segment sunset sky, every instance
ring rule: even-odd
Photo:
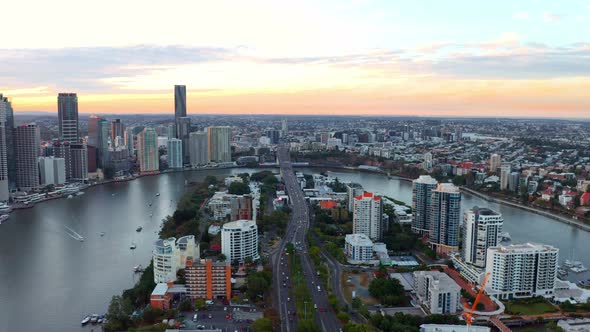
[[[83,1],[57,0],[51,1],[9,0],[11,6],[4,6],[0,44],[0,92],[12,99],[15,111],[56,111],[58,92],[78,92],[80,113],[173,113],[173,84],[186,84],[188,113],[409,115],[426,116],[590,117],[590,0],[546,1],[539,0],[497,1],[449,0],[379,1],[375,0],[269,1],[123,0]]]

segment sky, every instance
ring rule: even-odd
[[[385,0],[210,1],[178,0],[165,2],[148,0],[54,1],[9,0],[10,4],[2,17],[3,32],[0,41],[0,92],[11,99],[16,112],[35,111],[57,112],[57,93],[77,92],[81,113],[174,113],[173,85],[187,85],[188,114],[280,114],[551,117],[590,118],[590,0],[547,1],[541,0],[510,1],[426,0],[401,1]]]

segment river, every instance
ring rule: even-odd
[[[130,182],[106,184],[87,189],[85,194],[71,199],[60,199],[40,203],[31,209],[14,211],[8,221],[0,226],[0,331],[90,331],[91,327],[81,328],[79,323],[85,314],[105,313],[111,298],[134,284],[137,277],[132,271],[134,265],[149,263],[153,243],[156,239],[162,218],[174,211],[177,201],[186,190],[185,181],[199,181],[209,174],[221,177],[253,170],[245,169],[222,169],[171,173],[141,178]],[[513,242],[532,241],[550,244],[560,248],[561,257],[570,257],[573,248],[577,258],[590,267],[590,256],[584,255],[590,247],[590,234],[548,218],[517,209],[487,202],[473,196],[463,195],[463,210],[474,205],[486,206],[499,211],[504,215],[506,231],[510,232]],[[411,199],[411,182],[388,178],[382,175],[367,173],[334,171],[329,174],[342,180],[361,183],[366,190],[373,191],[410,203]],[[85,242],[79,242],[69,235],[66,226],[84,237]],[[136,243],[137,249],[129,250],[130,243]],[[144,229],[138,233],[135,229],[141,225]],[[310,168],[306,173],[320,172]]]

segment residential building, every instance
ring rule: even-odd
[[[8,159],[8,137],[9,133],[7,129],[7,113],[10,106],[9,102],[5,101],[1,94],[0,96],[0,201],[5,202],[9,200],[9,182]]]
[[[490,171],[494,173],[497,173],[498,168],[500,168],[502,160],[500,155],[494,153],[494,154],[491,155],[490,160]]]
[[[174,169],[183,169],[183,144],[182,140],[174,138],[169,138],[167,144],[167,155],[168,167]]]
[[[362,186],[360,184],[356,183],[350,183],[346,185],[347,191],[347,207],[350,213],[351,212],[353,211],[354,203],[354,199],[355,197],[363,194],[364,190]]]
[[[65,159],[61,158],[56,158],[52,156],[48,157],[39,157],[39,161],[40,183],[41,186],[54,185],[61,185],[66,182],[65,167]]]
[[[111,141],[114,146],[119,146],[114,143],[117,141],[117,137],[120,137],[120,139],[123,139],[124,137],[125,126],[124,125],[121,121],[120,119],[115,119],[110,122],[111,127]]]
[[[383,204],[382,197],[366,191],[363,194],[355,197],[353,205],[353,234],[364,234],[372,240],[379,240],[382,238],[383,226]]]
[[[458,251],[459,241],[460,220],[461,216],[460,206],[461,200],[461,193],[457,187],[450,183],[442,183],[432,190],[431,205],[430,215],[431,213],[429,242],[439,255],[446,255],[451,252]]]
[[[175,120],[181,117],[186,117],[187,115],[186,96],[186,86],[184,85],[175,85],[174,88],[175,113]]]
[[[125,135],[124,139],[127,150],[128,149],[130,158],[135,156],[134,151],[134,129],[133,127],[129,128],[129,127],[125,129],[124,135]]]
[[[53,140],[53,150],[55,158],[60,158],[64,159],[65,165],[65,169],[66,181],[69,181],[72,177],[72,167],[71,158],[70,143],[59,140]]]
[[[373,259],[373,243],[369,237],[364,234],[347,234],[345,238],[345,253],[349,260],[354,261],[364,262],[369,261]]]
[[[208,155],[209,161],[214,162],[231,162],[231,149],[230,145],[231,133],[231,128],[228,126],[213,126],[207,128],[208,132]]]
[[[161,283],[172,282],[176,280],[176,274],[179,269],[184,269],[188,262],[193,262],[200,258],[199,244],[197,244],[194,235],[188,235],[177,239],[173,237],[166,239],[156,241],[153,253],[154,283]]]
[[[256,223],[251,220],[236,220],[238,221],[229,222],[223,225],[221,233],[222,247],[222,252],[230,262],[244,262],[250,260],[256,261],[260,258],[258,251],[258,231]]]
[[[501,165],[500,178],[500,190],[508,190],[509,179],[511,171],[511,167],[510,163],[502,163]]]
[[[159,170],[159,153],[157,139],[157,134],[153,128],[146,128],[137,135],[137,151],[138,159],[140,167],[140,173],[144,174],[157,173]]]
[[[9,185],[10,188],[14,188],[16,185],[16,159],[14,139],[14,129],[15,125],[14,120],[14,115],[12,105],[8,98],[3,96],[0,92],[0,111],[3,120],[4,128],[3,127],[5,142],[6,150],[7,170]],[[3,195],[7,193],[3,191]]]
[[[461,287],[450,277],[446,274],[438,271],[417,271],[413,273],[414,283],[414,288],[419,301],[428,308],[431,314],[454,314],[463,309],[460,301],[461,294],[460,293]]]
[[[463,240],[462,257],[465,262],[481,268],[485,267],[488,248],[500,245],[503,222],[503,216],[499,213],[487,208],[480,208],[475,206],[464,213],[463,226]]]
[[[79,133],[78,110],[78,101],[76,93],[58,93],[58,114],[59,136],[60,139],[66,142],[75,143],[79,141]]]
[[[70,180],[73,181],[84,182],[88,180],[88,154],[86,145],[82,143],[74,143],[70,145],[70,159],[71,175]]]
[[[36,124],[33,123],[29,124],[25,124],[15,127],[14,136],[15,134],[15,143],[17,174],[17,187],[25,191],[39,188],[40,182],[39,182],[38,159],[40,152],[40,131]]]
[[[438,183],[435,179],[427,175],[423,175],[413,181],[412,200],[412,209],[413,213],[412,218],[412,226],[411,228],[413,232],[423,236],[428,235],[430,231],[431,215],[431,206],[432,190],[437,187]]]
[[[192,167],[195,167],[208,164],[208,136],[206,132],[191,132],[189,135],[189,149],[190,163]]]
[[[490,273],[490,277],[486,285],[486,292],[502,300],[517,298],[523,298],[536,296],[551,297],[554,291],[557,272],[559,249],[548,245],[528,243],[505,246],[488,247],[486,262],[486,273]]]
[[[288,124],[287,119],[283,119],[281,123],[282,124],[281,128],[282,136],[284,137],[288,136]]]
[[[109,122],[101,116],[91,115],[88,120],[88,137],[87,144],[96,148],[91,151],[96,151],[96,156],[92,156],[91,158],[96,160],[96,166],[92,163],[89,168],[91,171],[95,171],[97,167],[103,169],[108,165],[109,159],[109,129],[114,125],[109,126]]]
[[[231,283],[231,266],[229,261],[221,262],[214,262],[210,260],[197,261],[193,262],[188,262],[185,271],[185,277],[188,296],[192,299],[204,299],[211,300],[220,298],[231,299],[231,294],[232,290]]]
[[[277,144],[279,143],[280,135],[280,131],[278,130],[268,130],[266,136],[270,139],[270,143],[273,144]]]

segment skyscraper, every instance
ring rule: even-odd
[[[179,169],[183,168],[183,156],[182,152],[183,148],[183,143],[180,139],[172,138],[168,139],[167,146],[167,152],[168,168]]]
[[[60,158],[64,159],[65,163],[65,175],[67,180],[70,180],[72,176],[72,166],[71,159],[70,144],[69,142],[65,142],[58,140],[53,140],[53,149],[55,158]]]
[[[113,145],[114,146],[115,146],[116,138],[119,137],[122,139],[124,138],[124,131],[125,127],[123,123],[122,123],[120,119],[115,119],[110,122],[111,129],[111,141]]]
[[[189,135],[189,147],[190,163],[192,167],[194,167],[202,165],[206,165],[208,162],[208,136],[206,132],[191,132]]]
[[[186,86],[184,85],[175,85],[174,87],[175,113],[175,122],[178,118],[182,117],[186,117],[187,115],[186,100]]]
[[[463,240],[462,257],[465,262],[482,268],[485,267],[487,251],[488,248],[500,245],[500,234],[502,233],[503,219],[502,215],[499,213],[487,208],[480,208],[475,206],[464,213],[463,226]]]
[[[453,251],[458,251],[459,239],[460,215],[460,211],[461,193],[457,187],[450,183],[442,183],[432,190],[431,205],[430,233],[429,242],[439,255],[446,255]]]
[[[88,154],[86,145],[82,143],[75,143],[70,145],[70,156],[71,172],[71,176],[70,180],[73,181],[84,182],[88,180]]]
[[[157,173],[159,170],[159,155],[157,138],[157,134],[153,128],[146,128],[137,135],[137,151],[138,159],[140,166],[140,172],[143,174]]]
[[[362,195],[364,191],[363,188],[360,184],[356,183],[350,183],[346,185],[347,191],[347,207],[350,212],[352,212],[354,207],[354,200],[356,196]]]
[[[511,171],[511,164],[509,163],[502,163],[500,169],[501,167],[500,178],[500,190],[508,190],[509,178]]]
[[[496,173],[501,164],[501,156],[495,153],[491,155],[490,160],[490,171],[494,173]]]
[[[413,210],[412,221],[412,232],[422,235],[428,235],[430,231],[431,209],[430,203],[432,195],[431,194],[433,189],[435,189],[438,183],[435,179],[427,175],[423,175],[413,181],[412,210]]]
[[[8,102],[4,102],[0,94],[0,201],[8,201],[9,197],[9,184],[8,161],[8,155],[7,151],[8,149],[7,138],[8,134],[7,129],[7,114]]]
[[[40,153],[40,131],[36,124],[32,123],[33,124],[24,124],[15,128],[15,144],[17,167],[17,187],[26,191],[33,189],[39,188],[40,183],[39,179],[38,160]]]
[[[191,121],[189,117],[180,117],[176,119],[176,137],[182,141],[182,145],[183,153],[182,152],[183,160],[182,158],[183,163],[189,163],[190,158],[189,149],[189,137],[191,126]]]
[[[127,147],[129,154],[129,156],[133,158],[135,156],[134,153],[134,129],[135,128],[131,127],[125,129],[125,136],[124,138],[126,147]]]
[[[72,143],[77,143],[79,138],[78,108],[78,101],[76,93],[59,93],[58,98],[58,113],[59,135],[61,140]]]
[[[282,122],[282,136],[284,137],[288,136],[288,124],[287,119],[283,119]]]
[[[7,169],[8,173],[9,187],[16,187],[16,158],[14,146],[14,115],[11,102],[7,98],[0,94],[0,106],[4,111],[5,120],[4,124],[6,148]]]
[[[383,226],[383,202],[381,197],[370,192],[364,192],[363,194],[355,197],[353,205],[353,234],[364,234],[372,240],[379,240],[382,238]]]
[[[231,132],[231,128],[228,126],[213,126],[208,128],[208,154],[210,162],[231,162],[231,148],[230,144]]]

